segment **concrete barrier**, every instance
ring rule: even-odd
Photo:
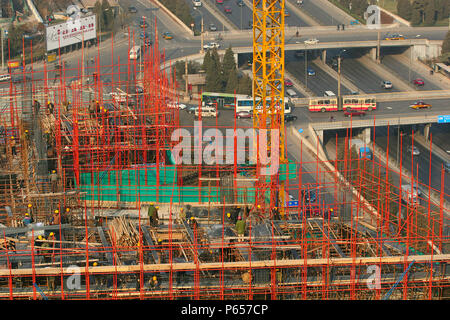
[[[153,3],[157,6],[163,11],[173,20],[188,33],[190,34],[188,35],[194,36],[194,32],[187,26],[174,14],[157,0],[148,0],[148,1]]]
[[[43,20],[34,4],[35,3],[31,0],[27,0],[27,2],[28,6],[37,20],[41,23],[43,23]]]

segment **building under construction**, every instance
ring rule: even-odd
[[[361,158],[345,143],[333,162],[320,159],[313,147],[299,139],[297,149],[314,156],[314,162],[289,160],[283,145],[279,171],[273,176],[262,175],[259,161],[240,164],[178,164],[171,152],[174,146],[172,135],[178,129],[195,130],[192,124],[185,124],[186,112],[174,107],[178,103],[176,76],[159,68],[163,58],[156,44],[144,50],[141,60],[118,61],[111,66],[110,82],[106,84],[99,64],[100,50],[96,53],[98,62],[86,69],[83,59],[75,66],[58,68],[44,64],[25,68],[20,84],[13,83],[1,93],[0,151],[0,298],[5,299],[372,299],[448,299],[450,286],[448,217],[443,190],[426,189],[440,195],[440,204],[429,199],[409,202],[392,178],[397,177],[413,185],[419,184],[415,177],[396,172],[373,159]],[[282,135],[289,131],[272,115],[262,111],[251,127],[259,130],[266,129],[266,116],[272,118],[271,129],[282,129]],[[220,125],[220,116],[205,122],[203,131],[209,128],[228,129]],[[245,234],[238,234],[237,220],[245,220]],[[232,144],[235,155],[241,147],[247,152],[250,145],[238,146],[236,142]],[[149,207],[157,212],[158,219],[148,219]],[[78,77],[68,85],[66,74],[76,73]],[[306,174],[316,178],[314,183],[303,181]],[[287,193],[296,197],[290,202]]]

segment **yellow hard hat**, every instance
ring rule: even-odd
[[[333,212],[333,209],[330,209],[331,212]]]
[[[53,170],[52,169],[52,173],[55,173],[57,171]]]
[[[227,213],[227,217],[230,217],[232,215],[229,213]]]
[[[157,209],[159,209],[159,206],[154,207]]]
[[[180,211],[184,211],[184,208],[181,208]]]
[[[154,275],[152,279],[156,281],[157,279],[156,275],[155,277]]]
[[[54,213],[59,213],[59,210],[56,209],[55,211],[54,209]]]
[[[11,136],[11,139],[14,139],[14,136]]]
[[[54,233],[52,232],[48,235],[50,236],[54,236]]]
[[[50,101],[48,101],[47,103],[49,106],[50,102]]]
[[[68,101],[68,104],[71,104],[71,101]]]
[[[150,205],[154,205],[154,202],[150,202]]]
[[[257,205],[258,210],[260,208],[262,207],[259,205]]]
[[[194,220],[194,217],[191,217],[191,220]]]
[[[28,133],[28,130],[25,130],[25,133]]]
[[[274,209],[277,209],[277,207],[274,207]]]
[[[42,240],[43,238],[40,234],[38,237],[39,240]]]
[[[69,212],[70,210],[70,208],[66,208],[66,212]]]
[[[94,261],[93,266],[97,266],[98,265],[96,261],[95,263]]]
[[[32,207],[32,204],[28,204],[28,207]]]
[[[158,242],[162,242],[162,239],[158,238]]]
[[[25,216],[29,216],[29,214],[27,213],[25,213]]]

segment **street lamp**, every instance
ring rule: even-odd
[[[201,46],[200,53],[203,54],[204,52],[204,20],[202,12],[196,9],[196,7],[194,7],[194,10],[200,14],[201,18]]]
[[[343,49],[339,52],[338,57],[338,108],[342,105],[341,102],[341,55],[347,50]]]

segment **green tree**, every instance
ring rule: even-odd
[[[205,72],[209,72],[208,71],[211,66],[212,61],[211,57],[211,53],[210,50],[208,50],[205,55],[204,58],[202,68]]]
[[[9,44],[10,56],[13,57],[18,55],[22,53],[22,39],[23,31],[18,28],[12,23],[11,23],[8,30],[8,36]]]
[[[228,93],[234,93],[235,91],[237,92],[239,88],[238,89],[239,84],[238,73],[236,69],[232,70],[231,70],[228,75],[226,87],[225,91]]]
[[[442,49],[442,54],[450,53],[450,31],[448,31],[445,38],[443,42]]]
[[[436,21],[436,15],[435,4],[435,0],[428,0],[428,3],[425,8],[424,13],[424,24],[428,26],[434,25]]]
[[[397,7],[397,11],[400,17],[401,17],[409,21],[411,19],[412,13],[412,8],[410,0],[398,0]]]
[[[109,30],[108,31],[112,29],[114,22],[114,15],[113,10],[109,4],[110,3],[106,0],[103,0],[101,4],[102,20],[103,18],[105,30]]]
[[[214,92],[221,92],[223,89],[223,82],[222,65],[218,53],[215,47],[211,52],[211,61],[209,65],[206,70],[206,90]]]
[[[234,54],[230,46],[226,51],[224,55],[222,64],[223,70],[223,75],[224,79],[228,80],[231,72],[235,71],[236,69],[236,63],[234,58]],[[237,83],[236,82],[236,86],[234,89],[238,88],[237,87]]]
[[[423,23],[424,21],[424,13],[426,5],[425,1],[423,0],[414,0],[412,4],[412,12],[411,23],[414,25],[419,25]]]
[[[252,80],[249,76],[245,74],[239,80],[238,91],[237,93],[241,94],[245,94],[251,96],[252,94]]]

